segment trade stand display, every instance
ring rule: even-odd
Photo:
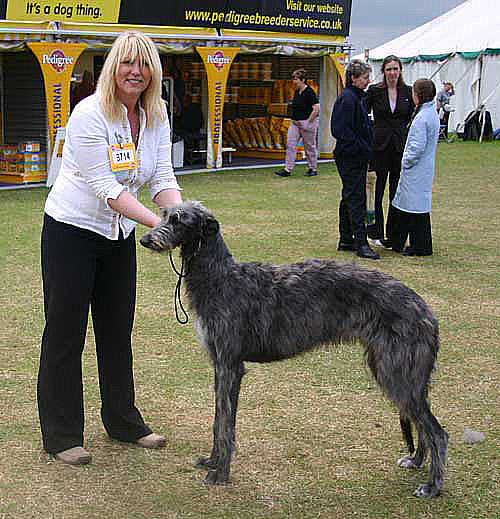
[[[318,145],[321,158],[330,158],[333,145],[329,125],[332,105],[343,83],[343,69],[349,47],[346,40],[350,16],[350,0],[331,2],[320,0],[306,6],[299,2],[251,2],[250,6],[234,8],[231,1],[215,2],[201,11],[197,0],[182,4],[182,10],[175,4],[167,9],[164,1],[150,0],[121,2],[117,0],[88,0],[86,10],[81,9],[82,2],[71,0],[36,2],[21,0],[0,0],[0,34],[0,70],[2,74],[2,146],[17,147],[16,168],[17,182],[38,182],[47,173],[58,128],[64,128],[71,109],[77,101],[92,92],[107,52],[118,35],[125,30],[139,30],[153,37],[164,64],[165,96],[168,100],[176,168],[202,163],[208,168],[221,168],[224,159],[234,156],[276,159],[284,158],[293,88],[290,75],[296,68],[305,68],[309,76],[309,83],[319,96],[321,105]],[[39,164],[20,156],[20,147],[27,142],[38,142],[40,149]],[[15,166],[2,155],[0,159],[0,182],[7,182]],[[18,80],[21,70],[30,77]],[[301,28],[308,28],[308,34],[297,33]],[[270,33],[263,28],[281,29]],[[177,25],[160,25],[163,21]],[[37,13],[36,6],[46,13]],[[29,88],[29,95],[22,92]]]
[[[31,42],[39,42],[50,29],[50,23],[20,22],[7,22],[0,19],[0,183],[19,185],[37,182],[44,182],[46,175],[47,115],[45,92],[42,75],[36,58],[27,46]],[[36,153],[36,156],[26,156],[25,152]]]

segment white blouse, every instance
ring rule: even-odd
[[[152,199],[163,189],[180,189],[175,177],[171,160],[171,144],[168,118],[162,123],[152,128],[146,128],[146,116],[144,110],[140,107],[140,131],[137,150],[138,168],[116,173],[112,172],[109,155],[109,145],[133,142],[127,114],[127,109],[123,105],[123,117],[121,121],[109,121],[102,111],[99,93],[95,93],[79,102],[70,117],[66,129],[61,168],[46,201],[45,212],[56,220],[93,231],[110,239],[117,240],[120,228],[126,238],[135,227],[136,223],[116,212],[108,205],[107,199],[117,199],[122,191],[127,189],[135,198],[140,187],[147,183]]]

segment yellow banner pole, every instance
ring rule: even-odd
[[[61,127],[65,127],[70,113],[70,82],[74,67],[80,55],[88,45],[84,44],[46,43],[34,43],[28,42],[27,44],[38,59],[42,72],[44,80],[48,117],[49,132],[50,138],[50,149],[52,150],[54,146],[57,129]],[[47,150],[47,156],[49,159],[49,150]]]
[[[209,116],[207,150],[207,168],[222,167],[222,133],[224,101],[227,82],[229,72],[232,62],[239,51],[239,48],[218,47],[196,47],[197,52],[200,54],[207,74],[208,86],[208,110]]]
[[[335,54],[328,54],[333,63],[342,81],[342,83],[345,87],[345,68],[347,61],[347,57],[345,53],[339,53]]]

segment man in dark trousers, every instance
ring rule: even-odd
[[[339,222],[340,240],[338,246],[338,251],[355,251],[359,257],[370,259],[378,259],[379,255],[368,245],[365,220],[366,212],[366,179],[368,163],[371,157],[372,149],[372,133],[366,108],[364,102],[365,90],[370,80],[371,67],[362,61],[353,59],[346,68],[346,86],[334,104],[331,120],[331,132],[336,141],[334,152],[335,161],[342,181],[342,195],[339,210]]]

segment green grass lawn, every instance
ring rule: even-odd
[[[93,337],[90,329],[83,360],[86,404],[86,446],[93,455],[92,465],[75,468],[51,461],[42,450],[36,403],[36,376],[44,314],[38,249],[46,188],[0,192],[0,250],[1,272],[0,301],[0,519],[51,518],[57,519],[130,518],[146,519],[305,518],[371,519],[388,518],[500,518],[500,413],[498,404],[500,384],[500,232],[500,147],[499,143],[440,143],[432,213],[434,256],[426,258],[404,257],[382,249],[380,261],[360,260],[351,253],[337,252],[340,181],[333,164],[321,164],[318,178],[303,177],[306,166],[299,166],[287,180],[273,175],[272,168],[182,176],[183,198],[200,200],[218,216],[226,242],[238,260],[282,263],[329,257],[360,263],[389,273],[419,292],[437,313],[441,329],[441,350],[431,392],[432,409],[451,436],[447,478],[441,498],[420,501],[411,494],[427,478],[428,464],[422,471],[407,471],[396,466],[396,459],[405,453],[396,411],[383,397],[363,363],[361,346],[355,344],[322,350],[288,361],[266,365],[248,364],[241,395],[237,429],[237,453],[232,466],[232,484],[214,488],[203,485],[204,472],[193,468],[192,460],[211,451],[213,407],[212,369],[194,334],[193,317],[185,327],[176,322],[173,302],[176,279],[167,258],[138,247],[138,298],[134,336],[135,379],[138,406],[153,429],[168,436],[167,448],[153,452],[108,440],[99,418],[100,403]],[[463,441],[464,427],[485,433],[485,441],[470,445]],[[150,206],[146,190],[142,199]],[[139,226],[137,238],[146,230]]]

